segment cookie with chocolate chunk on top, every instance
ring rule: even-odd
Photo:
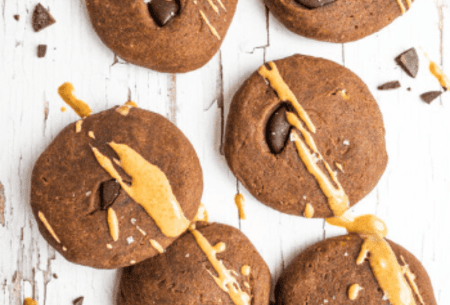
[[[219,49],[231,23],[236,9],[237,0],[150,0],[146,1],[88,0],[87,5],[91,21],[95,30],[105,45],[121,58],[133,64],[161,72],[176,73],[183,73],[197,69],[205,65],[215,54]]]
[[[409,9],[414,0],[362,0],[354,1],[332,0],[265,0],[265,4],[278,20],[286,26],[291,31],[305,37],[323,41],[338,43],[344,43],[358,40],[381,30],[403,14]]]
[[[357,235],[352,234],[328,239],[313,245],[298,255],[282,274],[275,288],[275,296],[278,305],[317,304],[325,304],[346,305],[350,304],[361,305],[373,305],[390,304],[387,300],[379,283],[373,273],[372,267],[367,259],[360,264],[356,262],[360,254],[364,240]],[[406,304],[418,304],[437,305],[430,280],[426,271],[419,261],[409,252],[392,241],[388,241],[397,259],[398,263],[405,273],[406,290],[409,290],[408,294],[413,296],[415,302]],[[406,276],[411,275],[416,288]],[[420,302],[422,297],[424,303]]]
[[[41,233],[50,244],[69,261],[97,268],[116,268],[132,265],[162,252],[178,237],[187,230],[199,207],[203,187],[202,172],[197,155],[189,141],[177,127],[159,114],[126,105],[88,116],[65,127],[38,159],[32,172],[31,205]]]
[[[341,214],[351,206],[357,203],[374,188],[386,168],[387,156],[385,145],[385,133],[382,116],[377,104],[366,85],[351,71],[329,60],[307,56],[296,55],[284,59],[271,62],[261,67],[249,77],[235,95],[232,101],[227,122],[224,147],[226,160],[232,172],[254,197],[268,206],[285,213],[302,216],[322,218]]]
[[[139,264],[125,268],[121,279],[119,295],[119,305],[165,304],[178,305],[184,304],[268,305],[269,301],[271,281],[270,271],[262,258],[250,241],[238,230],[232,227],[218,223],[204,224],[198,223],[196,228],[185,233],[160,255],[149,259]]]

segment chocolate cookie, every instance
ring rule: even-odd
[[[37,161],[32,173],[31,200],[32,209],[38,223],[40,232],[49,243],[69,261],[97,268],[116,268],[140,262],[161,252],[186,230],[197,212],[203,189],[202,172],[198,158],[191,144],[177,127],[158,114],[126,105],[95,114],[67,126],[46,149]]]
[[[314,245],[303,252],[292,262],[284,272],[278,282],[275,291],[276,300],[278,305],[310,304],[323,304],[327,303],[338,305],[342,304],[371,305],[389,304],[383,292],[372,271],[371,266],[367,260],[358,265],[357,261],[364,240],[357,235],[352,234],[325,240]],[[428,275],[419,261],[409,252],[395,243],[388,241],[402,269],[405,273],[404,278],[406,285],[407,295],[413,296],[415,303],[406,302],[401,304],[418,304],[436,305],[432,287]],[[425,303],[420,302],[421,297]]]
[[[165,253],[147,260],[137,265],[125,268],[122,276],[120,288],[119,305],[168,304],[172,305],[181,304],[215,304],[232,305],[236,304],[249,305],[269,305],[269,299],[271,280],[269,269],[250,241],[238,230],[227,225],[211,223],[206,225],[199,225],[197,229],[191,228],[191,232],[186,233],[172,244]]]
[[[229,166],[234,174],[255,197],[266,205],[285,213],[310,217],[329,217],[333,215],[340,215],[370,192],[374,188],[385,169],[387,162],[382,115],[375,100],[366,86],[357,76],[347,69],[331,61],[307,56],[296,55],[285,59],[272,62],[253,73],[234,96],[228,117],[225,141],[225,155]]]
[[[274,15],[290,30],[300,35],[318,40],[339,43],[351,42],[360,39],[378,31],[388,25],[404,13],[411,5],[414,0],[361,0],[355,1],[333,0],[265,0],[266,4]]]
[[[178,73],[191,71],[201,67],[207,63],[219,49],[231,22],[237,5],[237,0],[150,0],[147,5],[143,0],[88,0],[87,5],[91,20],[97,33],[105,44],[116,54],[125,60],[134,64],[162,72]]]

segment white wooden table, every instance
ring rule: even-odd
[[[450,75],[450,44],[450,4],[445,0],[416,0],[410,12],[380,32],[357,42],[343,45],[319,42],[297,36],[289,32],[267,12],[261,0],[240,0],[236,15],[219,53],[204,67],[197,71],[182,75],[161,74],[120,61],[114,65],[115,55],[101,43],[90,23],[84,1],[41,0],[43,5],[50,8],[58,23],[36,34],[31,27],[31,14],[37,1],[0,0],[0,304],[20,305],[25,297],[34,297],[41,304],[69,305],[77,296],[85,296],[85,305],[113,304],[119,278],[118,271],[97,270],[69,263],[46,243],[39,233],[29,205],[31,170],[39,155],[65,125],[78,119],[75,112],[59,110],[64,104],[57,94],[57,87],[68,80],[74,84],[79,98],[85,100],[96,113],[126,101],[129,96],[143,108],[163,114],[178,126],[193,143],[203,166],[205,186],[203,199],[212,220],[238,227],[250,238],[270,267],[274,283],[287,265],[302,249],[320,240],[345,232],[327,225],[321,220],[310,220],[281,214],[257,202],[242,186],[238,186],[246,199],[247,220],[240,221],[233,199],[237,190],[237,184],[220,152],[221,133],[232,97],[242,82],[263,62],[300,53],[331,59],[351,69],[366,82],[377,100],[384,116],[389,163],[385,173],[375,190],[351,210],[356,214],[373,213],[384,219],[390,230],[388,237],[407,248],[421,260],[430,275],[438,303],[442,305],[450,304],[450,223],[447,219],[450,213],[450,92],[428,106],[419,99],[420,93],[441,88],[430,74],[421,48]],[[417,79],[410,78],[393,62],[395,56],[414,45],[421,55],[421,66]],[[402,88],[388,92],[377,91],[376,86],[396,78],[402,82]],[[37,44],[48,44],[47,57],[40,59],[36,55]],[[14,13],[21,15],[20,21],[13,20]]]

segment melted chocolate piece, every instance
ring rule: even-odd
[[[179,4],[174,0],[151,0],[148,4],[148,8],[151,16],[160,27],[164,26],[172,20],[177,14],[179,10]]]
[[[32,18],[32,25],[35,32],[38,32],[55,23],[56,21],[50,13],[39,3],[40,4],[37,4],[34,10]]]
[[[283,105],[272,114],[267,124],[266,131],[266,140],[268,145],[273,154],[278,154],[282,151],[285,146],[288,139],[291,126],[287,120],[286,116],[287,108]]]
[[[432,92],[427,92],[422,94],[420,97],[422,100],[423,101],[429,104],[432,102],[442,94],[442,92],[440,91],[430,91]]]
[[[294,0],[297,2],[308,8],[312,9],[321,7],[331,3],[335,1],[336,0]]]
[[[100,187],[101,207],[102,210],[106,210],[108,207],[112,205],[118,196],[121,189],[121,187],[119,183],[115,180],[110,180],[102,183]]]
[[[83,305],[84,299],[84,297],[81,297],[77,298],[74,300],[73,301],[73,305]]]
[[[392,82],[388,82],[379,86],[378,85],[378,90],[389,90],[396,89],[401,87],[401,85],[399,81],[390,81]]]
[[[47,45],[38,45],[37,52],[37,54],[38,58],[42,58],[45,57],[47,50]]]
[[[418,55],[414,47],[400,54],[395,60],[400,67],[412,77],[414,78],[417,76],[419,68],[419,60]]]

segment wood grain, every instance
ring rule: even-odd
[[[386,221],[390,231],[388,237],[408,249],[419,258],[429,272],[439,304],[450,304],[450,263],[448,259],[450,224],[446,219],[450,212],[450,94],[446,93],[430,105],[420,102],[419,95],[427,91],[439,90],[439,84],[427,71],[427,61],[424,51],[450,74],[450,5],[444,0],[416,0],[410,12],[382,31],[357,42],[342,45],[319,42],[297,36],[287,31],[267,10],[261,0],[243,0],[239,2],[236,15],[219,53],[203,68],[190,73],[177,75],[156,73],[124,62],[103,45],[92,29],[84,2],[47,0],[41,4],[49,8],[58,23],[36,34],[31,28],[31,14],[37,2],[28,0],[18,1],[0,0],[0,125],[2,132],[0,141],[0,304],[20,305],[25,297],[34,297],[41,304],[69,304],[78,296],[85,296],[85,304],[114,304],[120,271],[97,270],[69,263],[44,242],[38,231],[29,204],[31,170],[39,155],[65,125],[78,119],[72,111],[61,112],[62,101],[57,94],[57,87],[68,80],[74,84],[79,98],[84,100],[97,112],[131,99],[142,107],[162,114],[176,124],[192,142],[200,158],[204,172],[205,188],[203,201],[209,212],[211,220],[229,224],[241,229],[251,240],[269,265],[275,282],[283,270],[300,251],[315,242],[344,232],[325,224],[323,220],[310,220],[281,214],[257,202],[236,180],[229,170],[221,151],[225,122],[232,97],[243,81],[257,68],[265,62],[299,53],[331,59],[351,69],[366,82],[378,102],[384,117],[389,161],[388,167],[377,188],[352,210],[355,214],[374,213]],[[418,77],[413,80],[395,64],[394,57],[414,45],[420,53],[421,65]],[[240,220],[233,198],[238,190],[245,195],[247,220]],[[402,85],[400,89],[387,92],[377,91],[376,87],[385,82],[399,79]],[[47,43],[48,49],[46,58],[36,58],[36,46]],[[13,17],[16,13],[22,16],[18,22]]]

